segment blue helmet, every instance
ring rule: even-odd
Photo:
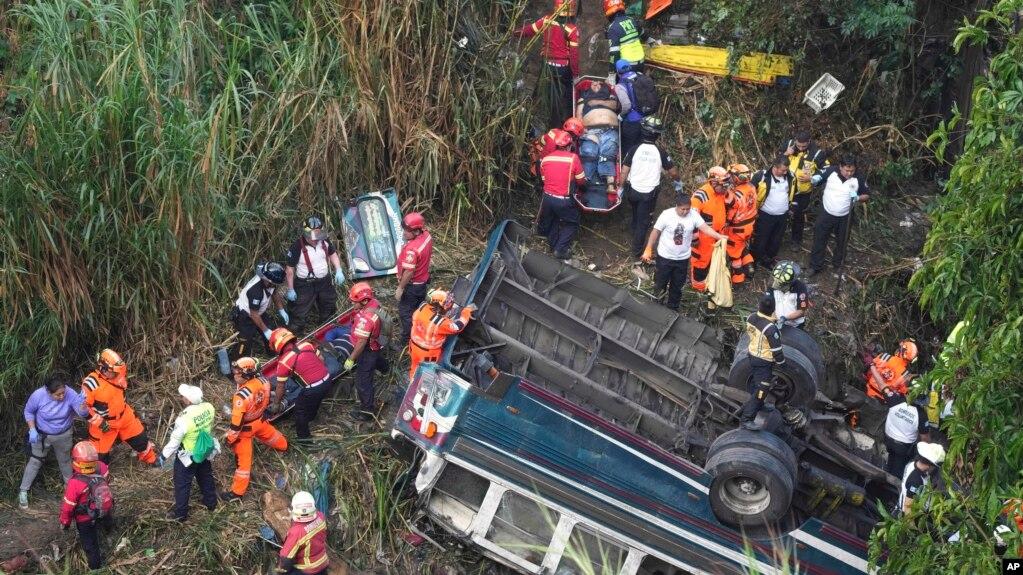
[[[615,64],[616,73],[621,74],[631,71],[632,67],[632,62],[624,59],[618,59]]]

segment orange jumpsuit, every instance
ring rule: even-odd
[[[470,319],[473,310],[467,307],[462,309],[458,320],[453,320],[441,314],[436,313],[430,303],[423,303],[413,315],[411,335],[409,349],[411,361],[409,373],[410,382],[420,363],[424,361],[433,362],[439,361],[443,345],[447,336],[459,333],[464,329]]]
[[[725,231],[728,238],[727,253],[731,268],[731,279],[733,284],[741,284],[746,280],[745,268],[754,261],[749,249],[749,241],[752,237],[754,226],[758,212],[757,197],[757,190],[753,185],[747,182],[736,186],[731,194],[726,216],[728,221]]]
[[[903,357],[887,354],[883,354],[872,359],[873,366],[877,368],[884,380],[886,386],[899,393],[905,395],[908,390],[908,383],[905,377],[909,363]],[[867,384],[866,389],[867,395],[884,402],[884,396],[878,383],[872,375],[869,368],[866,375]]]
[[[241,496],[245,494],[250,481],[253,448],[252,437],[278,451],[285,451],[288,446],[287,439],[270,423],[263,418],[265,411],[270,399],[270,384],[266,379],[256,376],[240,386],[233,397],[231,421],[227,441],[236,455],[237,467],[234,473],[231,490],[236,495]]]
[[[719,233],[723,233],[727,220],[727,203],[728,195],[715,193],[709,181],[692,193],[692,208],[699,213],[706,224]],[[702,238],[699,230],[694,230],[692,244],[691,267],[691,285],[698,291],[704,291],[706,287],[706,281],[715,244],[714,240],[710,238]]]
[[[83,379],[82,390],[89,413],[88,432],[101,458],[106,461],[117,440],[127,443],[135,452],[139,460],[152,465],[156,459],[156,452],[153,445],[147,438],[143,424],[125,400],[124,393],[127,386],[127,378],[122,374],[113,381],[107,379],[97,371],[92,371]],[[102,430],[105,422],[107,431]]]

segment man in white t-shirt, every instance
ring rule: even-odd
[[[691,254],[691,243],[694,230],[698,230],[703,234],[719,241],[726,241],[725,237],[706,224],[698,212],[691,209],[691,200],[688,195],[679,193],[675,207],[662,211],[650,232],[641,260],[655,264],[655,291],[659,296],[667,288],[667,308],[677,310],[680,302],[682,289],[689,275],[689,261]]]
[[[778,156],[770,168],[756,172],[751,179],[751,183],[757,188],[757,197],[759,212],[755,224],[751,252],[757,264],[767,269],[773,269],[783,239],[794,191],[794,176],[788,166],[788,159],[784,156]]]
[[[648,116],[641,121],[641,143],[626,151],[622,164],[622,180],[624,184],[623,192],[625,200],[630,204],[632,212],[630,227],[632,238],[631,247],[633,258],[641,255],[657,201],[662,172],[666,172],[674,181],[674,191],[679,194],[683,188],[678,170],[670,156],[663,147],[656,143],[664,128],[661,120],[653,116]]]
[[[823,184],[822,202],[814,228],[814,239],[810,259],[810,277],[814,276],[823,270],[827,246],[833,233],[836,237],[836,242],[832,263],[836,273],[842,266],[846,253],[853,204],[868,201],[871,192],[864,178],[857,174],[857,162],[854,156],[844,156],[840,161],[838,166],[830,166],[814,175],[811,180],[814,185]]]

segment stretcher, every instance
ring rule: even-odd
[[[733,74],[729,67],[729,49],[691,45],[660,45],[646,48],[646,64],[655,67],[704,75],[729,76],[740,81],[764,85],[788,85],[793,74],[793,59],[788,56],[762,53],[751,53],[740,57]]]
[[[574,199],[584,213],[610,213],[622,204],[621,186],[619,184],[622,168],[621,129],[619,124],[618,130],[618,149],[615,170],[615,184],[612,191],[608,192],[608,208],[597,208],[588,206],[584,199],[584,190],[577,190]],[[577,118],[582,119],[578,114],[576,103],[581,92],[590,88],[591,84],[596,81],[607,82],[606,78],[594,76],[584,76],[577,78],[573,86],[573,109]],[[593,185],[589,181],[587,185]]]

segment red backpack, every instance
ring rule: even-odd
[[[94,520],[110,516],[114,506],[114,501],[113,496],[106,479],[102,476],[97,474],[88,475],[80,474],[74,476],[87,484],[87,498],[85,502],[78,505],[75,510],[77,514],[87,514],[90,518]]]

